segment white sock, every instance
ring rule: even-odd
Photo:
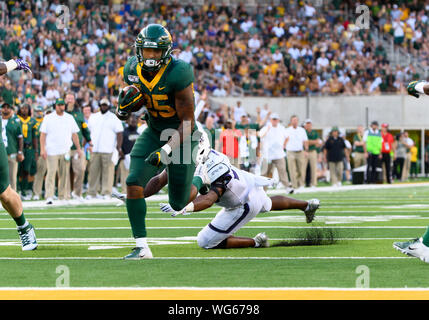
[[[18,226],[17,229],[20,230],[26,228],[29,224],[29,223],[27,220],[22,226]]]
[[[257,242],[255,238],[253,238],[255,242],[255,246],[253,247],[257,248],[260,247],[260,243],[258,241]]]
[[[147,248],[148,246],[147,242],[146,237],[142,237],[144,238],[138,238],[134,239],[136,240],[136,247],[141,248]]]

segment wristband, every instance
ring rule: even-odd
[[[8,72],[15,70],[18,66],[18,65],[15,60],[12,59],[4,63],[6,65],[7,71]]]
[[[422,94],[424,94],[424,86],[428,83],[426,82],[420,82],[416,84],[415,89],[418,92]]]
[[[184,208],[186,211],[187,212],[193,212],[194,210],[194,204],[195,203],[191,202]]]
[[[171,145],[165,144],[161,149],[165,151],[168,156],[170,154],[172,150],[170,146]]]

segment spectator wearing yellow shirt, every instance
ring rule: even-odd
[[[416,178],[418,173],[417,163],[418,155],[418,150],[416,146],[414,145],[412,146],[410,150],[411,156],[410,176],[412,178]]]

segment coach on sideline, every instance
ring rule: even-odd
[[[55,103],[55,111],[45,116],[40,128],[40,140],[41,156],[47,160],[47,173],[45,183],[46,192],[45,197],[47,200],[46,204],[52,204],[55,190],[55,178],[58,170],[58,200],[67,200],[71,198],[67,191],[67,184],[70,177],[70,149],[73,143],[75,145],[79,157],[83,157],[83,152],[80,145],[78,136],[79,128],[73,116],[65,112],[65,101],[62,99],[57,99]]]
[[[123,158],[122,143],[124,129],[122,123],[110,110],[110,102],[107,98],[103,98],[100,102],[100,111],[91,115],[88,122],[88,127],[90,131],[93,144],[93,152],[91,156],[88,180],[89,187],[86,199],[88,200],[96,197],[100,186],[99,184],[101,180],[101,195],[105,199],[110,199],[114,180],[114,169],[115,165],[112,159],[116,148],[119,154],[119,158]]]

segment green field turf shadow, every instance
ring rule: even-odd
[[[330,245],[335,244],[340,237],[338,232],[332,229],[320,228],[315,227],[310,229],[301,229],[295,232],[291,238],[295,238],[295,240],[287,240],[278,242],[271,245],[271,247],[280,247],[303,246],[309,246]]]

